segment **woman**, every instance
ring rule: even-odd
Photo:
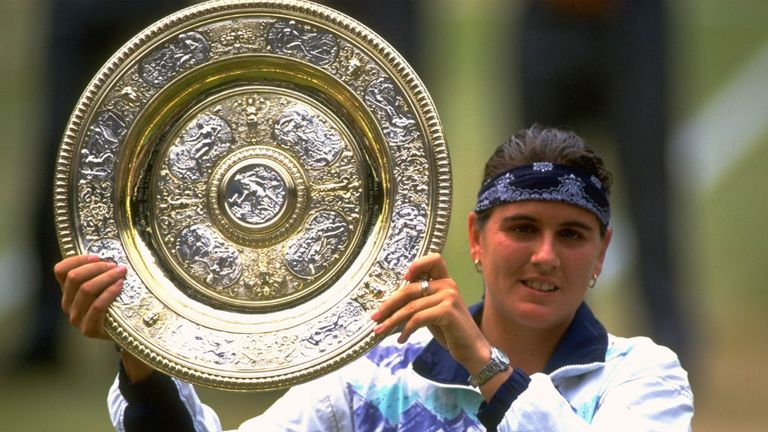
[[[517,134],[501,145],[487,162],[476,208],[468,217],[470,254],[485,283],[484,301],[467,309],[441,257],[435,253],[416,260],[403,277],[409,282],[380,305],[371,318],[377,323],[373,331],[383,335],[402,327],[400,334],[388,338],[363,358],[318,380],[293,388],[262,415],[244,423],[241,430],[351,431],[426,430],[576,431],[581,430],[689,430],[693,411],[692,395],[686,374],[674,353],[646,338],[625,339],[608,334],[583,301],[600,274],[612,233],[608,197],[611,179],[600,158],[571,132],[534,126]],[[155,372],[127,353],[123,352],[121,372],[110,392],[110,413],[117,429],[144,430],[163,424],[166,429],[220,428],[215,412],[200,403],[190,385]],[[83,255],[64,260],[54,269],[63,289],[63,308],[85,336],[106,338],[103,327],[105,309],[119,293],[125,269]]]

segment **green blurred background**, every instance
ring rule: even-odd
[[[672,138],[670,152],[674,176],[675,251],[681,258],[684,297],[694,312],[691,318],[698,332],[697,361],[693,379],[696,404],[695,431],[768,431],[768,375],[762,369],[768,360],[767,282],[768,278],[768,205],[762,191],[768,184],[768,51],[768,2],[757,0],[669,0],[669,41],[672,99]],[[117,359],[109,343],[87,341],[69,327],[63,332],[66,346],[62,361],[54,368],[23,368],[14,363],[33,300],[30,285],[37,277],[32,270],[30,193],[39,182],[49,182],[32,170],[42,135],[39,119],[43,97],[41,81],[56,70],[43,67],[46,3],[40,0],[0,0],[0,131],[0,345],[2,349],[0,377],[0,427],[4,430],[109,430],[105,394],[113,377]],[[510,133],[522,127],[517,112],[515,94],[516,71],[501,67],[496,53],[509,50],[519,4],[510,0],[425,0],[420,4],[424,30],[422,45],[425,80],[440,114],[453,161],[455,186],[453,219],[445,252],[448,262],[468,301],[477,299],[479,282],[466,251],[466,215],[471,208],[480,178],[480,167],[492,148]],[[631,239],[620,234],[608,257],[609,271],[589,300],[610,331],[625,336],[645,333],[632,267]],[[245,394],[202,389],[201,397],[220,412],[225,428],[232,428],[261,409],[281,392]],[[622,230],[620,210],[615,229]],[[616,195],[622,188],[619,176]]]

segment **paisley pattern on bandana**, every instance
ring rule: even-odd
[[[479,213],[501,204],[529,200],[564,202],[583,208],[595,214],[604,226],[608,226],[610,218],[610,205],[601,183],[596,176],[583,174],[568,166],[546,162],[537,162],[530,165],[520,166],[504,172],[488,180],[480,190],[475,211]]]

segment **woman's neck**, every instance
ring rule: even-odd
[[[512,367],[518,368],[530,375],[544,370],[567,327],[548,329],[534,329],[520,325],[510,320],[501,319],[486,305],[483,311],[480,326],[482,332],[491,344],[501,349],[509,357]]]

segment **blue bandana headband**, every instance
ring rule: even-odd
[[[478,195],[475,211],[479,213],[501,204],[523,201],[552,201],[568,203],[585,209],[595,214],[602,224],[607,228],[610,218],[610,205],[606,194],[599,179],[593,175],[587,175],[568,166],[546,162],[538,162],[530,165],[520,166],[504,172],[492,178],[484,183]]]

